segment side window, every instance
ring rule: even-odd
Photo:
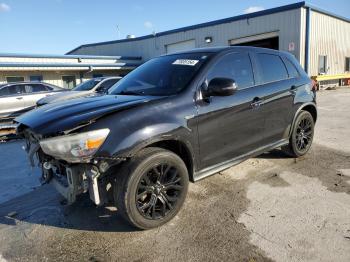
[[[25,86],[23,85],[12,85],[7,87],[8,89],[8,94],[10,95],[14,95],[21,94],[25,93]]]
[[[9,91],[8,87],[4,87],[0,89],[0,96],[4,96],[9,95]]]
[[[48,88],[46,86],[39,84],[33,84],[32,86],[31,84],[32,90],[32,92],[44,92],[48,91]]]
[[[225,78],[229,78],[235,80],[238,89],[246,88],[254,85],[254,79],[252,67],[250,59],[248,54],[241,54],[236,53],[230,54],[224,56],[214,67],[209,73],[208,78],[209,81],[214,78],[221,77]]]
[[[107,80],[102,83],[97,89],[97,91],[105,90],[106,91],[120,79],[109,79],[111,80]]]
[[[260,69],[262,81],[266,83],[287,79],[288,77],[287,69],[282,60],[278,55],[268,54],[263,54],[261,53],[256,55],[258,64]]]
[[[38,84],[26,84],[25,87],[25,92],[28,93],[32,93],[43,92],[47,91],[47,88],[45,86]]]
[[[299,77],[299,74],[296,68],[292,62],[287,59],[285,59],[285,64],[287,68],[289,76],[289,78],[294,78]]]

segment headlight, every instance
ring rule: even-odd
[[[78,134],[61,136],[47,139],[40,141],[40,145],[43,151],[48,155],[71,162],[78,162],[85,158],[88,158],[94,155],[104,142],[108,135],[110,131],[109,129],[102,129]]]

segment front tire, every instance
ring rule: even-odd
[[[171,220],[180,210],[185,200],[187,193],[189,181],[188,172],[186,166],[180,157],[170,151],[159,148],[153,148],[149,147],[142,150],[124,166],[116,177],[114,188],[115,199],[118,211],[131,224],[141,229],[149,229],[161,226]]]
[[[305,155],[309,150],[311,146],[313,140],[314,132],[314,124],[315,126],[314,120],[311,114],[307,111],[301,111],[298,115],[295,121],[291,134],[288,145],[282,147],[282,150],[288,155],[296,158]]]

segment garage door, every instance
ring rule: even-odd
[[[172,44],[166,45],[166,52],[167,54],[177,52],[183,51],[190,50],[195,48],[195,39],[191,40],[179,42]]]
[[[268,33],[254,35],[241,38],[234,39],[229,41],[229,44],[232,46],[240,45],[243,46],[251,46],[269,48],[278,50],[279,48],[279,41],[278,32],[270,32]]]

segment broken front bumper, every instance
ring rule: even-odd
[[[78,195],[85,193],[89,190],[90,199],[97,205],[101,205],[102,203],[100,195],[98,182],[99,172],[91,166],[87,165],[75,165],[77,166],[65,167],[66,177],[58,176],[53,174],[49,181],[63,197],[67,199],[68,204],[71,204],[75,202]],[[53,167],[46,170],[47,171],[54,172]]]

